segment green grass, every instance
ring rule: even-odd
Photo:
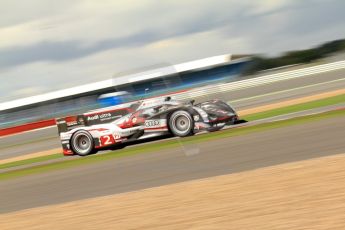
[[[88,156],[88,157],[79,158],[72,160],[50,163],[44,165],[34,166],[27,168],[10,171],[0,174],[0,180],[2,180],[34,174],[47,172],[55,170],[69,168],[77,166],[100,162],[121,157],[134,155],[137,154],[152,153],[157,152],[160,150],[175,148],[184,145],[223,138],[247,134],[277,128],[293,125],[301,124],[308,122],[316,121],[322,119],[345,115],[345,110],[338,110],[320,114],[301,117],[280,121],[252,126],[224,130],[217,132],[180,139],[166,140],[158,143],[136,146],[129,148],[115,151],[105,154]]]
[[[267,118],[291,113],[298,112],[305,110],[314,109],[337,104],[345,102],[345,94],[327,98],[309,102],[293,105],[275,109],[263,112],[248,115],[241,117],[244,119],[250,121]]]

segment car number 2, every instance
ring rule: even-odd
[[[114,137],[111,135],[104,135],[106,136],[101,136],[100,139],[102,146],[107,145],[114,144],[115,142]]]

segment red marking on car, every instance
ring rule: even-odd
[[[104,135],[106,136],[101,136],[100,138],[101,146],[105,146],[110,145],[116,143],[116,142],[113,136],[111,135]]]
[[[102,147],[99,145],[95,146],[94,148],[98,149]]]
[[[66,155],[73,155],[72,151],[68,149],[63,149],[63,154]]]
[[[123,129],[130,128],[138,124],[146,122],[145,121],[145,119],[139,116],[140,114],[140,112],[135,112],[137,113],[132,114],[129,118],[125,120],[120,124],[116,125],[119,127]]]
[[[72,122],[77,122],[77,116],[68,116],[70,117],[66,117],[64,120],[69,123]]]

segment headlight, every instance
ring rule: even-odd
[[[194,115],[194,119],[195,121],[199,121],[200,117],[199,115]]]

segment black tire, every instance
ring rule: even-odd
[[[73,135],[71,139],[71,148],[74,153],[80,156],[85,156],[94,153],[94,143],[93,138],[90,133],[84,130],[80,130],[73,134]]]
[[[194,131],[194,121],[191,115],[186,111],[182,110],[178,110],[178,111],[173,112],[169,118],[169,128],[172,134],[175,136],[183,137],[193,135]]]

